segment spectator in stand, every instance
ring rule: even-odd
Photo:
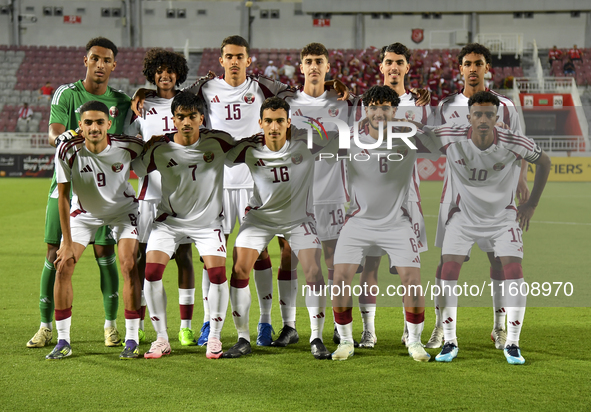
[[[274,64],[272,60],[269,60],[268,65],[265,70],[264,72],[264,76],[274,80],[279,78],[278,77],[278,69]]]
[[[433,72],[429,74],[429,78],[427,84],[428,88],[430,91],[432,95],[439,95],[439,89],[440,81],[438,77],[436,77],[435,72],[434,74]]]
[[[565,76],[572,76],[574,77],[576,73],[575,70],[575,66],[572,60],[573,59],[569,57],[569,60],[565,63],[563,67],[563,71]]]
[[[559,50],[555,44],[552,49],[551,48],[548,54],[548,61],[550,66],[552,66],[552,62],[556,60],[561,60],[562,56],[562,52],[560,49]]]
[[[40,99],[44,99],[51,100],[52,96],[54,92],[54,88],[51,86],[51,82],[47,81],[44,86],[40,88],[39,92],[40,94]]]
[[[28,132],[30,120],[32,119],[33,115],[33,110],[27,105],[29,104],[25,102],[22,107],[19,108],[17,122],[17,132]]]
[[[291,85],[293,85],[295,81],[294,74],[295,76],[296,69],[291,63],[291,56],[286,56],[283,65],[279,70],[280,77],[281,76],[286,78],[280,80],[284,83],[288,83]]]
[[[444,80],[443,80],[441,84],[441,94],[442,98],[446,98],[448,96],[452,93],[451,88],[448,82]]]
[[[582,61],[583,52],[579,49],[578,49],[576,44],[574,44],[572,50],[571,48],[568,52],[569,59],[572,61],[579,60],[577,61]]]
[[[256,76],[260,76],[264,75],[264,68],[263,70],[262,65],[259,61],[255,66],[253,70],[253,75]]]

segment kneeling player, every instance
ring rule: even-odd
[[[256,202],[259,206],[249,211],[244,220],[236,240],[230,292],[233,318],[238,332],[238,342],[223,355],[228,358],[234,358],[251,353],[249,327],[250,291],[248,287],[250,273],[258,256],[276,234],[283,235],[300,261],[306,278],[307,288],[306,300],[311,322],[310,350],[316,359],[327,359],[330,355],[322,340],[326,302],[325,285],[320,266],[321,246],[317,235],[313,218],[309,212],[314,166],[315,150],[307,148],[306,142],[296,140],[289,116],[290,105],[283,100],[275,97],[266,100],[261,107],[259,124],[264,131],[265,144],[261,147],[245,149],[234,162],[247,164],[253,176]],[[284,345],[298,342],[299,338],[294,328],[285,325],[281,334]],[[291,139],[287,139],[287,132],[291,132]]]
[[[380,146],[370,149],[352,146],[349,152],[350,158],[347,162],[347,169],[352,198],[347,220],[340,234],[334,258],[335,268],[333,294],[334,315],[341,341],[337,349],[332,355],[332,360],[345,360],[354,354],[354,345],[352,333],[352,301],[350,290],[352,280],[362,259],[377,248],[386,252],[390,259],[390,265],[395,267],[406,290],[404,298],[405,312],[409,334],[407,343],[409,355],[418,361],[428,361],[430,356],[421,345],[420,338],[424,323],[424,298],[420,291],[420,261],[415,234],[405,208],[417,150],[409,150],[405,143],[398,141],[388,150],[385,140]],[[359,141],[366,145],[375,145],[381,133],[386,136],[387,122],[394,120],[400,100],[396,92],[387,86],[374,86],[363,95],[363,102],[368,120],[367,128],[359,132]]]
[[[72,277],[76,263],[101,226],[109,225],[118,238],[118,251],[121,270],[124,280],[124,294],[126,329],[125,349],[120,354],[120,359],[135,358],[139,357],[138,342],[140,295],[141,288],[136,265],[138,246],[137,214],[138,208],[134,190],[128,182],[131,161],[142,152],[143,142],[137,138],[106,134],[110,127],[109,110],[105,104],[97,101],[89,101],[80,107],[80,121],[81,135],[59,145],[56,154],[56,168],[59,196],[60,221],[63,237],[56,261],[57,270],[54,290],[56,324],[58,332],[58,343],[46,359],[61,359],[71,355],[70,334],[73,294]],[[70,186],[75,194],[70,208]]]
[[[222,346],[220,338],[228,303],[228,292],[225,267],[226,249],[222,226],[223,213],[222,196],[224,161],[229,153],[242,150],[248,141],[239,144],[235,147],[232,137],[224,132],[199,129],[203,122],[204,102],[200,97],[188,92],[180,92],[174,97],[171,108],[176,133],[167,134],[142,156],[139,175],[157,170],[161,173],[162,194],[153,229],[147,244],[146,271],[144,290],[153,325],[157,333],[157,338],[144,358],[159,358],[171,352],[167,331],[166,308],[166,294],[163,287],[162,278],[166,266],[173,254],[177,243],[188,237],[194,242],[208,269],[208,274],[211,284],[208,297],[209,303],[211,328],[206,353],[207,358],[216,359],[222,355]]]
[[[457,283],[461,266],[474,243],[478,243],[480,247],[492,243],[495,256],[500,259],[505,277],[505,302],[508,330],[504,353],[509,364],[523,364],[525,361],[520,352],[519,339],[525,312],[526,296],[521,294],[520,286],[523,282],[523,273],[521,263],[523,255],[522,230],[527,230],[547,180],[551,165],[550,159],[531,139],[519,134],[495,127],[498,117],[499,100],[492,92],[480,91],[468,100],[470,125],[439,127],[434,130],[436,143],[447,156],[447,163],[451,177],[452,203],[443,242],[440,307],[443,319],[444,345],[436,360],[449,363],[458,355],[458,345],[456,335],[457,313],[457,297],[452,290]],[[516,208],[514,195],[522,158],[537,165],[533,190],[528,201]],[[516,297],[507,294],[510,286],[519,291]]]

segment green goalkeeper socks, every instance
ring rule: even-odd
[[[41,276],[40,287],[40,296],[39,305],[41,317],[41,322],[51,324],[53,319],[54,311],[54,287],[56,271],[55,266],[46,259]]]
[[[110,320],[116,320],[118,309],[118,295],[119,279],[116,261],[116,255],[114,254],[110,256],[98,258],[96,259],[99,266],[100,272],[101,289],[103,296],[103,301],[105,313],[105,319]]]

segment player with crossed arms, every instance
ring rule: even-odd
[[[468,101],[470,125],[454,125],[438,127],[431,132],[434,142],[447,157],[450,176],[452,201],[443,241],[442,254],[441,282],[442,294],[439,299],[445,343],[436,360],[442,362],[450,362],[458,355],[458,344],[456,334],[458,297],[452,292],[457,283],[461,267],[473,244],[492,245],[494,256],[500,259],[505,281],[503,303],[507,313],[507,337],[504,353],[509,364],[523,364],[526,360],[520,355],[519,340],[526,307],[526,295],[522,295],[523,272],[521,263],[523,256],[522,230],[528,231],[530,220],[538,204],[552,165],[550,159],[534,141],[518,133],[496,127],[500,103],[498,97],[491,92],[481,91],[473,95]],[[522,159],[537,165],[533,189],[529,200],[516,208],[514,196]],[[508,294],[512,282],[518,291],[516,297]]]
[[[136,264],[138,248],[138,230],[137,225],[138,205],[134,191],[128,181],[131,163],[142,151],[144,142],[134,137],[107,134],[112,122],[109,118],[109,110],[103,102],[90,101],[79,107],[81,135],[58,145],[56,155],[56,172],[59,195],[58,199],[61,227],[63,236],[56,260],[56,280],[54,289],[56,326],[58,333],[58,343],[46,358],[52,360],[71,356],[70,335],[73,296],[72,277],[77,262],[87,246],[94,238],[100,227],[108,225],[118,239],[119,260],[124,282],[123,294],[125,307],[126,331],[125,347],[120,356],[121,360],[138,357],[141,287]],[[70,207],[70,188],[74,193]]]
[[[157,333],[157,339],[143,357],[151,359],[159,358],[171,352],[167,331],[166,298],[162,277],[166,266],[173,254],[177,243],[188,237],[194,242],[208,269],[208,274],[211,285],[209,290],[210,328],[206,357],[212,359],[218,358],[223,354],[220,336],[228,306],[228,291],[225,266],[226,256],[225,240],[221,223],[223,214],[222,199],[223,175],[225,158],[243,150],[245,145],[252,144],[249,139],[234,146],[234,139],[225,132],[199,129],[203,123],[204,101],[191,92],[180,92],[174,97],[171,108],[176,133],[167,134],[145,153],[136,169],[140,175],[158,170],[161,176],[162,194],[151,234],[147,245],[145,294],[153,325]]]

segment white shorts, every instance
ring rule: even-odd
[[[390,258],[390,267],[420,267],[420,257],[416,237],[408,217],[402,216],[395,224],[384,227],[369,227],[366,220],[362,221],[353,217],[348,220],[341,231],[334,255],[334,264],[360,264],[365,256],[371,251],[377,253],[372,256],[380,256],[383,250]]]
[[[215,256],[226,257],[226,244],[222,226],[214,223],[210,228],[196,228],[172,226],[164,222],[154,222],[152,233],[148,241],[146,251],[160,251],[165,253],[172,257],[179,243],[187,243],[183,241],[188,238],[192,242],[194,242],[200,256]]]
[[[112,218],[104,219],[97,218],[86,212],[79,213],[78,211],[71,213],[70,222],[72,241],[81,244],[85,247],[94,239],[96,233],[99,228],[103,226],[109,226],[112,232],[112,236],[117,242],[121,239],[127,238],[137,240],[139,236],[138,229],[138,204],[134,202],[130,204],[126,211],[123,212],[119,215]]]
[[[516,220],[516,212],[513,210],[507,210],[503,216],[494,225],[490,225],[485,226],[469,221],[462,212],[457,212],[452,216],[447,225],[442,250],[443,255],[449,254],[456,255],[467,255],[475,242],[485,252],[494,252],[495,257],[511,256],[523,258],[523,251],[522,232]]]
[[[245,218],[245,211],[248,205],[249,200],[253,194],[253,189],[223,189],[223,208],[224,218],[222,223],[224,232],[224,234],[230,234],[233,232],[237,218],[239,221],[240,226]]]
[[[345,208],[343,204],[321,204],[319,205],[314,205],[314,217],[316,221],[316,227],[320,241],[337,240],[345,221]]]
[[[155,218],[157,211],[156,212],[158,201],[156,200],[139,200],[139,224],[140,232],[139,243],[147,243],[152,230],[153,222]]]
[[[288,225],[279,225],[264,223],[257,219],[251,214],[247,214],[240,228],[234,247],[240,247],[254,249],[261,253],[275,235],[282,235],[288,242],[293,252],[297,256],[300,250],[321,248],[321,244],[316,231],[314,219],[310,217],[306,221]]]

